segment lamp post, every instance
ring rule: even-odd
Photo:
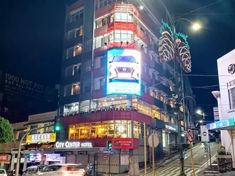
[[[185,118],[185,104],[184,100],[188,98],[192,99],[195,103],[195,99],[193,97],[189,96],[184,96],[180,99],[179,104],[182,104],[184,109],[183,112],[183,119],[182,117],[180,118],[179,112],[178,115],[178,133],[180,134],[178,134],[180,146],[180,164],[181,168],[180,172],[180,176],[186,176],[185,172],[184,171],[184,161],[183,146],[183,139],[181,135],[182,133],[182,124],[181,124]],[[187,124],[188,126],[190,125],[188,124]]]

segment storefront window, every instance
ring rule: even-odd
[[[139,138],[140,134],[141,134],[141,130],[140,123],[138,122],[133,122],[133,137],[135,138]]]
[[[131,121],[129,120],[118,120],[114,121],[108,121],[100,123],[83,124],[71,125],[69,128],[69,140],[89,139],[90,138],[128,138],[132,137],[131,125]],[[135,138],[139,138],[140,132],[140,123],[136,122],[133,122],[133,137]]]
[[[80,139],[84,139],[89,138],[90,134],[90,128],[88,127],[81,127],[79,130],[79,135]]]

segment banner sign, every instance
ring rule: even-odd
[[[117,149],[134,149],[138,148],[138,139],[132,138],[114,138],[112,141],[112,148]]]
[[[0,163],[10,163],[11,155],[5,154],[0,154]]]

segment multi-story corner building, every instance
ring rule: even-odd
[[[107,144],[112,143],[111,147],[115,150],[110,160],[112,167],[103,167],[106,163],[103,155],[98,155],[97,162],[97,170],[104,172],[111,172],[115,173],[122,172],[127,169],[127,163],[125,159],[130,153],[139,157],[139,162],[143,162],[143,124],[145,123],[148,129],[147,134],[153,129],[157,132],[159,139],[159,144],[155,151],[156,156],[162,155],[164,151],[170,153],[177,144],[178,119],[183,113],[177,110],[181,96],[171,96],[180,94],[182,88],[179,64],[172,61],[172,63],[163,63],[159,60],[157,52],[158,42],[157,31],[152,32],[152,30],[148,24],[151,24],[151,20],[144,12],[139,10],[137,1],[103,0],[78,0],[73,3],[68,5],[66,9],[66,15],[64,45],[64,53],[61,72],[61,86],[59,108],[60,120],[63,125],[63,130],[60,135],[61,142],[56,144],[56,148],[64,151],[68,162],[78,162],[91,161],[92,154],[103,151]],[[189,84],[184,84],[184,90],[189,92],[187,95],[191,96],[191,90]],[[81,146],[88,146],[87,150]],[[70,144],[66,146],[66,142]],[[189,110],[186,112],[193,112]]]

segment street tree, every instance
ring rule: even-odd
[[[9,142],[14,140],[14,136],[13,129],[9,121],[9,120],[6,119],[2,117],[0,117],[0,143],[4,143]]]

